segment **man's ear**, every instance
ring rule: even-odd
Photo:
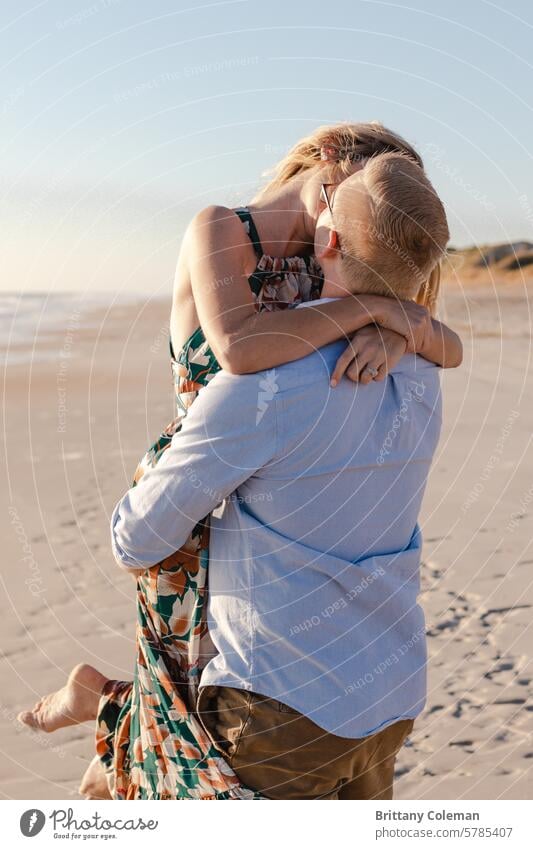
[[[328,229],[328,242],[322,246],[319,254],[317,254],[317,258],[332,259],[336,258],[339,252],[339,241],[337,232],[334,230]]]

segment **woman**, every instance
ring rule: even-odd
[[[387,151],[401,151],[421,164],[419,157],[407,143],[378,124],[324,127],[299,143],[279,165],[275,178],[250,206],[235,211],[216,206],[200,212],[188,229],[178,263],[171,323],[172,364],[179,415],[144,458],[135,479],[160,458],[198,392],[221,367],[239,374],[267,369],[298,358],[341,337],[355,336],[334,372],[333,383],[345,372],[354,380],[384,379],[387,371],[407,350],[423,350],[424,356],[444,366],[458,365],[461,357],[460,342],[453,333],[428,317],[437,295],[438,273],[423,285],[419,294],[421,305],[368,295],[320,305],[296,312],[285,308],[320,297],[322,273],[309,252],[325,185],[335,185],[364,166],[368,157]],[[208,520],[199,523],[183,549],[137,577],[138,618],[136,675],[133,683],[109,681],[89,666],[76,667],[66,687],[20,717],[25,723],[47,730],[97,717],[97,761],[93,763],[81,788],[85,796],[105,796],[101,788],[102,763],[113,798],[202,799],[258,798],[253,791],[243,787],[213,745],[195,715],[196,694],[202,667],[210,652],[204,620],[208,555]]]

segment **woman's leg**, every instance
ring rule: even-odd
[[[97,716],[101,696],[108,679],[93,667],[87,664],[79,664],[72,670],[64,687],[46,696],[36,703],[32,710],[21,712],[18,717],[20,722],[33,728],[47,732],[52,732],[61,728],[95,720]]]
[[[112,799],[108,785],[107,777],[100,758],[96,755],[91,762],[82,779],[79,790],[79,794],[88,800],[108,800]]]
[[[254,798],[253,792],[243,788],[235,775],[215,748],[196,715],[196,686],[199,675],[200,640],[204,631],[203,614],[205,607],[206,571],[208,555],[206,529],[200,525],[187,547],[144,573],[137,582],[137,657],[133,687],[124,690],[122,700],[118,682],[106,684],[101,700],[97,726],[97,752],[102,761],[113,799],[209,799]],[[106,703],[108,689],[112,691],[112,700]]]
[[[111,790],[115,785],[115,771],[118,757],[115,753],[114,743],[121,715],[131,700],[132,683],[109,680],[92,666],[82,663],[73,669],[64,687],[40,700],[31,711],[19,713],[19,721],[37,730],[52,732],[62,728],[90,721],[96,721],[96,742],[97,754],[91,762],[82,779],[79,792],[87,799],[112,799]]]

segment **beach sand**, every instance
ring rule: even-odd
[[[129,484],[138,457],[174,414],[167,351],[168,302],[159,301],[147,305],[131,303],[92,315],[90,327],[74,313],[62,331],[43,337],[32,361],[15,363],[6,376],[3,426],[7,453],[6,482],[2,490],[2,580],[0,727],[0,797],[7,799],[76,799],[79,780],[93,752],[93,730],[88,724],[46,736],[23,728],[16,721],[16,713],[62,683],[75,662],[90,662],[112,678],[130,678],[134,654],[134,583],[114,565],[109,546],[109,517],[114,504]],[[454,286],[446,296],[444,317],[464,335],[465,361],[461,369],[443,374],[445,426],[425,498],[422,520],[425,543],[421,601],[427,616],[430,659],[428,705],[398,760],[396,799],[533,798],[533,741],[531,737],[533,670],[531,659],[533,595],[531,400],[533,387],[528,289],[521,283],[496,287],[486,282],[463,291]]]

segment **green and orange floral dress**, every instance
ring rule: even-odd
[[[96,749],[106,771],[111,794],[116,799],[259,799],[259,795],[242,784],[211,741],[195,711],[198,687],[202,668],[213,653],[206,624],[209,521],[208,517],[196,526],[184,547],[146,572],[137,580],[136,668],[133,682],[109,681],[100,700],[96,734]],[[255,249],[259,264],[249,281],[259,310],[278,310],[320,297],[323,278],[321,270],[313,257],[272,258],[263,253],[253,220],[246,207],[236,210]],[[137,469],[133,485],[137,484],[146,469],[155,465],[181,427],[183,419],[198,393],[221,368],[199,327],[175,356],[171,347],[171,362],[176,394],[177,416],[143,458]]]

